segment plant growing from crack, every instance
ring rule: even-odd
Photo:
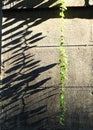
[[[66,111],[65,104],[64,89],[66,77],[67,63],[67,58],[66,54],[65,49],[63,46],[64,42],[64,34],[63,36],[64,28],[64,22],[65,12],[67,9],[65,3],[65,1],[63,0],[61,0],[60,12],[61,22],[61,36],[60,45],[59,56],[59,60],[60,74],[61,86],[60,101],[61,112],[60,119],[60,123],[63,124],[64,124],[65,112]]]

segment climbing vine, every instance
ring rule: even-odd
[[[64,42],[64,34],[63,36],[64,28],[64,22],[65,12],[67,9],[65,4],[65,0],[61,0],[60,12],[61,22],[61,37],[60,44],[60,48],[59,57],[60,55],[59,60],[60,74],[61,86],[60,101],[61,112],[60,121],[61,124],[64,124],[64,120],[65,112],[66,108],[65,108],[64,93],[64,89],[66,77],[67,63],[67,58],[66,54],[65,49],[63,46]]]

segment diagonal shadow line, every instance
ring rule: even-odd
[[[3,8],[7,7],[5,8],[7,8],[8,5],[8,8],[12,9],[21,8],[29,8],[27,9],[32,8],[34,9],[35,8],[46,8],[47,6],[47,8],[54,4],[54,3],[58,1],[58,0],[47,1],[45,2],[42,0],[40,0],[36,1],[38,0],[30,1],[26,1],[28,0],[19,1],[18,3],[16,2],[15,4],[15,0],[10,0],[12,1],[9,1],[4,4],[4,2],[3,0],[2,7]],[[59,7],[60,4],[59,5],[57,2],[56,7]],[[52,8],[56,6],[55,5],[53,6],[52,7]],[[14,3],[14,4],[13,5],[13,3]],[[28,5],[28,3],[29,3],[29,4]]]

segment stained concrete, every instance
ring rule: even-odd
[[[66,111],[65,119],[66,123],[67,126],[75,129],[76,128],[80,129],[81,128],[86,129],[93,128],[93,99],[92,101],[93,97],[93,87],[89,88],[87,86],[87,88],[85,87],[83,88],[79,86],[77,88],[73,87],[66,88],[65,91]]]
[[[67,88],[71,87],[69,86],[77,88],[80,87],[92,87],[93,85],[93,46],[75,46],[77,47],[73,46],[75,47],[67,47],[66,50],[68,58],[68,67],[67,74],[66,87],[69,87]]]
[[[43,11],[39,9],[33,10],[18,10],[16,9],[23,8],[41,8],[59,6],[55,1],[50,2],[44,1],[40,2],[28,1],[31,5],[26,3],[27,1],[21,1],[13,2],[6,1],[3,9],[6,8],[7,9],[14,8],[17,10],[12,10],[3,10],[3,26],[2,35],[3,33],[2,42],[2,53],[3,67],[2,74],[3,78],[2,83],[2,95],[1,93],[2,99],[3,114],[2,119],[2,129],[7,129],[12,130],[18,127],[17,129],[27,129],[31,128],[36,129],[50,129],[81,130],[85,130],[93,128],[93,99],[93,36],[93,16],[91,12],[92,5],[90,9],[90,1],[83,1],[68,1],[68,6],[77,6],[76,8],[72,8],[68,9],[65,20],[65,28],[64,34],[65,42],[64,46],[65,46],[68,59],[68,65],[66,85],[64,89],[66,110],[65,115],[65,123],[64,127],[59,123],[60,113],[60,102],[59,98],[60,92],[60,71],[58,66],[59,52],[59,47],[61,31],[61,20],[59,16],[59,10],[52,9],[44,9]],[[79,8],[78,6],[83,6]],[[87,8],[84,7],[87,6]]]
[[[23,125],[31,125],[32,128],[35,123],[37,125],[35,129],[50,127],[54,128],[58,123],[59,125],[60,109],[60,102],[59,98],[60,92],[60,74],[58,65],[59,51],[58,42],[60,39],[60,26],[57,29],[56,26],[59,22],[59,26],[60,24],[60,18],[55,18],[55,16],[52,20],[53,12],[53,11],[46,17],[45,18],[45,14],[50,12],[46,12],[39,11],[39,13],[37,10],[35,15],[34,16],[34,12],[27,11],[29,12],[16,12],[8,17],[10,13],[8,12],[4,12],[3,15],[3,26],[2,35],[3,33],[2,42],[2,50],[3,64],[4,68],[2,72],[3,77],[2,86],[2,96],[3,116],[4,124],[1,125],[5,125],[6,129],[14,129],[16,125],[17,126],[20,127]],[[52,35],[56,36],[53,40]],[[38,17],[37,16],[36,18],[37,14],[39,14]],[[53,25],[54,27],[52,31],[52,29]],[[55,43],[54,47],[53,43]]]

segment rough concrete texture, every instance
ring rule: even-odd
[[[59,67],[58,68],[59,51],[58,47],[55,47],[56,46],[58,46],[58,42],[60,37],[60,27],[56,28],[55,24],[53,23],[60,23],[60,19],[58,18],[51,18],[51,12],[45,19],[44,14],[45,16],[44,11],[42,15],[41,12],[35,12],[40,15],[36,18],[36,13],[35,15],[29,11],[29,15],[28,12],[20,12],[22,13],[17,12],[10,16],[8,12],[4,12],[3,15],[2,46],[3,71],[2,72],[3,76],[2,87],[2,97],[3,115],[3,119],[2,128],[4,125],[5,129],[14,129],[15,126],[28,125],[35,126],[37,130],[41,128],[41,129],[45,129],[48,127],[52,127],[51,129],[56,127],[59,123],[60,102],[59,98],[60,90],[59,86],[60,82]],[[55,36],[54,39],[50,36]],[[54,28],[51,28],[53,24]],[[54,47],[53,46],[52,48],[53,44],[54,42]]]
[[[78,1],[72,0],[65,0],[65,2],[67,6],[72,6],[70,7],[77,6],[75,7],[80,6],[89,6],[93,5],[93,0],[76,0]]]
[[[29,81],[29,85],[33,85],[42,81],[42,85],[41,83],[40,88],[44,88],[48,86],[48,87],[52,86],[54,87],[59,86],[59,82],[60,80],[59,76],[58,63],[58,48],[28,48],[28,49],[24,51],[25,50],[21,48],[17,48],[7,52],[3,55],[4,68],[5,74],[4,73],[4,77],[6,80],[8,76],[9,77],[11,78],[11,84],[18,84],[15,82],[22,82],[23,78],[25,83],[25,81]],[[43,80],[45,82],[47,82],[47,84],[43,84]],[[51,56],[52,53],[55,56]],[[4,51],[6,50],[4,49],[3,49]],[[14,78],[12,77],[13,75],[14,77]],[[47,79],[46,77],[47,75]],[[13,82],[12,80],[13,78]],[[58,76],[55,76],[56,75]],[[19,85],[20,87],[20,84]]]
[[[18,12],[13,11],[13,12],[8,18],[9,13],[11,13],[11,11],[6,12],[6,10],[3,14],[4,17],[3,22],[4,20],[3,27],[3,41],[4,47],[8,47],[8,48],[12,46],[16,45],[16,43],[20,43],[21,46],[25,46],[22,43],[26,42],[26,45],[30,47],[39,46],[59,46],[60,42],[60,38],[61,30],[60,25],[61,27],[61,22],[60,18],[56,18],[58,17],[58,11],[56,11],[50,10],[49,12],[47,11],[28,11],[29,12],[24,11],[20,13]],[[48,14],[47,16],[45,15]],[[11,27],[12,25],[12,29]]]
[[[68,78],[66,82],[66,87],[77,87],[75,88],[82,87],[92,87],[93,85],[93,49],[92,45],[91,47],[86,47],[88,46],[83,47],[77,46],[79,47],[70,47],[66,48],[66,50],[68,58],[68,65],[67,78]]]
[[[92,29],[93,31],[93,16],[91,15],[91,11],[89,8],[87,9],[82,8],[84,9],[76,8],[78,9],[73,8],[75,9],[69,10],[71,12],[66,14],[67,18],[65,20],[65,29],[64,33],[65,41],[66,51],[68,58],[68,64],[67,77],[65,89],[65,103],[66,107],[65,120],[66,130],[83,130],[87,129],[89,130],[93,128],[93,104],[93,60],[93,39],[92,41],[93,34]],[[74,13],[70,14],[72,11]],[[69,16],[68,16],[69,14],[71,15]]]
[[[83,128],[80,130],[87,129],[89,130],[93,128],[93,87],[89,88],[82,88],[78,86],[78,88],[73,87],[71,88],[66,88],[65,91],[65,99],[66,103],[65,101],[66,109],[66,113],[65,117],[66,125],[69,129],[69,127],[73,129],[78,129]]]
[[[14,130],[18,125],[19,129],[26,129],[21,127],[21,125],[27,126],[27,129],[31,124],[30,128],[38,130],[50,130],[48,129],[55,130],[57,125],[59,126],[60,107],[60,103],[59,96],[60,90],[59,86],[60,82],[59,69],[57,64],[59,57],[59,52],[58,48],[60,39],[61,22],[59,16],[58,17],[59,12],[52,10],[45,10],[41,11],[35,10],[20,10],[20,12],[13,10],[11,11],[7,10],[3,12],[3,26],[2,49],[3,68],[2,72],[3,78],[2,84],[3,83],[1,91],[3,112],[2,121],[2,129]],[[92,113],[93,107],[93,89],[92,91],[93,83],[93,21],[93,15],[91,15],[91,11],[87,8],[77,8],[77,10],[73,8],[69,17],[69,11],[66,15],[65,24],[65,33],[64,31],[66,51],[68,58],[68,65],[67,78],[65,89],[65,101],[66,105],[65,122],[66,130],[81,130],[81,128],[87,129],[93,127],[93,111]],[[16,4],[21,8],[25,7],[24,3],[17,1],[20,4]],[[34,7],[40,3],[35,1]],[[6,6],[10,8],[8,1],[7,2]],[[83,6],[85,3],[85,1],[82,1]],[[89,2],[86,0],[86,6]],[[13,7],[12,2],[10,7]],[[56,1],[52,1],[52,4]],[[46,0],[44,5],[46,5]],[[59,129],[62,130],[62,128]]]
[[[64,33],[65,45],[71,46],[72,45],[85,45],[85,46],[89,45],[93,45],[93,19],[87,19],[83,18],[85,19],[75,18],[73,19],[65,19],[65,29]]]

